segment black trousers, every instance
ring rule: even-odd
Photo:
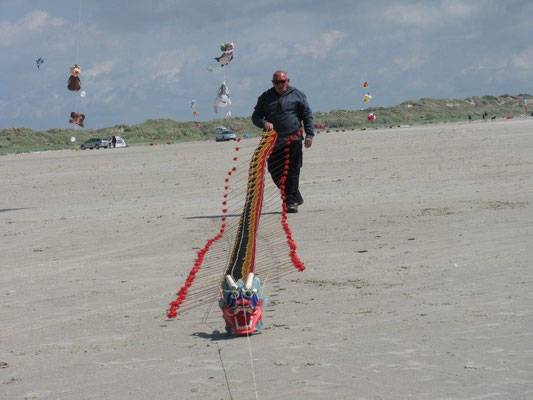
[[[285,184],[286,204],[291,204],[295,203],[299,204],[303,204],[303,199],[299,190],[299,182],[300,170],[303,164],[302,140],[293,140],[289,146],[289,165],[287,178]],[[286,154],[285,149],[287,146],[286,142],[277,142],[268,160],[268,169],[275,184],[279,187],[280,185],[280,179],[283,175],[285,156]]]

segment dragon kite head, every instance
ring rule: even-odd
[[[223,316],[226,323],[226,331],[231,334],[241,335],[253,333],[262,329],[262,313],[267,301],[266,297],[262,295],[260,279],[255,277],[253,273],[248,273],[245,283],[241,278],[236,283],[231,275],[227,275],[225,281],[222,285],[221,298],[219,305],[223,312]]]

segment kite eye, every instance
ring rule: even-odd
[[[235,300],[238,299],[239,295],[239,292],[237,291],[232,291],[230,295],[231,299]]]
[[[253,293],[252,289],[244,289],[243,292],[243,296],[249,298],[253,296],[254,292]]]

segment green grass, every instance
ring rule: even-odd
[[[25,128],[8,128],[0,131],[0,155],[37,151],[72,149],[78,149],[80,144],[93,137],[111,138],[114,134],[123,137],[129,146],[156,143],[176,142],[198,140],[213,140],[216,126],[222,125],[234,131],[239,135],[247,133],[253,136],[259,135],[261,131],[253,125],[250,118],[237,117],[228,119],[217,119],[201,123],[200,127],[196,128],[194,122],[181,122],[168,119],[151,119],[136,125],[117,125],[96,130],[90,129],[52,129],[45,131],[36,131]],[[315,124],[325,124],[328,129],[346,129],[379,128],[409,124],[414,125],[432,123],[467,121],[469,114],[473,120],[481,120],[483,112],[487,112],[489,117],[504,118],[508,116],[515,117],[524,114],[523,94],[515,96],[508,95],[473,97],[461,100],[455,99],[431,99],[425,98],[415,101],[408,101],[392,107],[368,107],[363,110],[336,110],[314,113]],[[372,124],[366,119],[370,110],[376,114],[377,119]],[[73,135],[77,141],[73,145],[70,140]],[[531,103],[532,96],[526,95]]]

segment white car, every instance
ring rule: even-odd
[[[232,131],[228,129],[221,127],[219,127],[224,129],[221,129],[217,128],[216,132],[215,139],[217,142],[222,141],[227,141],[234,140],[234,141],[237,139],[236,134]]]

